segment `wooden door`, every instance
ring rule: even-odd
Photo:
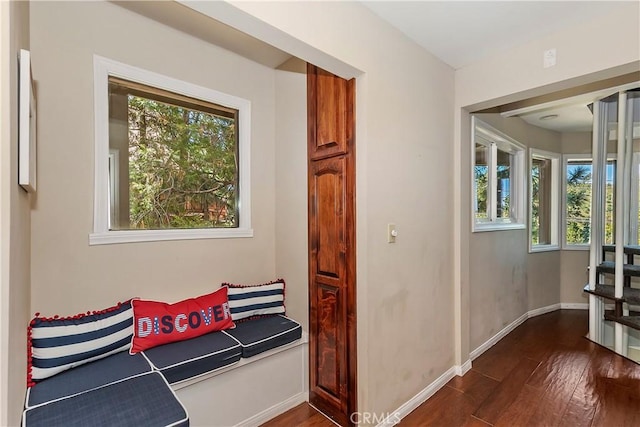
[[[349,415],[356,411],[356,302],[355,251],[355,209],[354,80],[347,81],[309,64],[308,69],[308,137],[309,235],[310,367],[310,402],[341,425],[352,425]]]

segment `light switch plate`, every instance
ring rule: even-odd
[[[397,235],[396,226],[395,224],[388,224],[387,235],[387,239],[388,243],[395,243]]]

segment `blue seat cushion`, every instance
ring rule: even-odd
[[[165,376],[169,383],[173,384],[190,379],[238,362],[241,357],[241,347],[235,340],[220,332],[213,332],[194,338],[154,347],[143,352],[151,364],[153,368],[158,370]]]
[[[271,349],[293,342],[301,338],[302,329],[300,324],[282,315],[277,315],[265,317],[257,318],[237,323],[235,328],[223,331],[237,340],[242,345],[242,357],[248,358]]]
[[[156,372],[149,372],[79,394],[30,408],[23,412],[23,427],[83,427],[87,426],[98,427],[109,427],[113,426],[128,427],[188,426],[189,422],[185,408],[181,404],[162,375]]]
[[[151,372],[151,367],[145,358],[141,354],[131,355],[126,351],[124,351],[93,362],[79,366],[43,380],[27,390],[26,406],[27,408],[99,387],[146,372]]]

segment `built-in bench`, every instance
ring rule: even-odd
[[[171,385],[178,398],[188,410],[190,420],[193,426],[234,426],[251,427],[260,425],[277,415],[308,400],[308,354],[307,335],[303,331],[301,339],[263,352],[249,358],[241,358],[239,362],[201,376]]]
[[[194,338],[153,347],[133,355],[123,349],[100,359],[76,366],[35,382],[31,381],[27,390],[23,420],[23,427],[58,426],[187,426],[190,422],[196,425],[224,426],[235,425],[255,425],[305,399],[306,338],[299,323],[281,314],[249,318],[237,324],[235,328],[208,333]],[[48,335],[54,335],[54,327],[38,333],[35,345],[47,346]],[[35,361],[41,371],[57,363],[54,353],[52,359]]]

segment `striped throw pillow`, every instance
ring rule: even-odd
[[[133,313],[131,302],[128,301],[107,309],[63,318],[43,318],[37,313],[35,318],[31,321],[28,331],[29,344],[28,351],[28,386],[33,386],[37,382],[74,367],[129,349],[133,333]]]
[[[228,296],[230,312],[233,321],[237,321],[260,316],[280,314],[285,314],[285,307],[284,303],[285,291],[285,284],[284,280],[279,280],[261,285],[237,285],[225,283],[222,285],[228,287]]]

